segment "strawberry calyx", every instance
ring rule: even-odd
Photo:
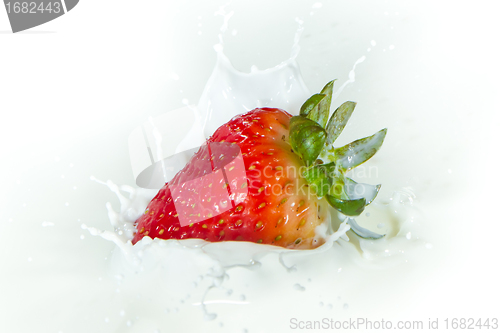
[[[349,171],[369,160],[381,147],[388,130],[385,128],[370,136],[356,140],[341,147],[335,147],[334,143],[344,129],[354,110],[356,102],[347,101],[336,109],[330,118],[330,105],[332,100],[334,80],[326,84],[319,94],[314,94],[302,105],[299,115],[291,118],[289,138],[293,150],[303,161],[308,168],[301,174],[307,181],[313,193],[319,197],[325,197],[328,203],[340,213],[346,216],[346,220],[355,234],[362,238],[377,239],[384,236],[361,227],[356,222],[352,216],[358,216],[364,211],[365,207],[373,201],[379,192],[381,185],[374,185],[358,183],[346,176]]]

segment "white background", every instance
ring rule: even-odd
[[[357,113],[353,116],[345,142],[388,126],[389,132],[384,148],[373,162],[380,168],[379,181],[384,185],[380,199],[387,199],[396,188],[411,187],[415,192],[425,219],[426,236],[434,248],[422,256],[430,259],[427,266],[421,260],[397,277],[390,269],[375,274],[380,291],[368,291],[366,304],[353,296],[349,309],[351,318],[366,315],[370,305],[376,318],[485,317],[499,316],[498,236],[500,231],[496,197],[498,182],[499,79],[498,8],[496,1],[458,1],[322,1],[322,7],[313,9],[314,2],[265,1],[233,2],[226,10],[235,10],[225,37],[227,55],[238,69],[247,72],[252,64],[264,69],[287,59],[297,26],[295,16],[305,20],[298,60],[306,83],[312,92],[334,77],[344,83],[355,61],[364,55],[367,59],[356,68],[356,83],[345,89],[339,99],[358,101]],[[99,1],[84,0],[65,16],[22,33],[12,34],[5,11],[0,8],[0,266],[0,330],[7,332],[32,332],[85,331],[84,325],[96,332],[134,330],[122,325],[108,326],[91,311],[96,298],[82,286],[98,277],[93,273],[106,268],[105,258],[114,246],[81,231],[81,223],[108,229],[105,202],[118,203],[106,188],[88,179],[92,176],[134,186],[127,145],[129,132],[149,118],[183,106],[182,99],[196,103],[216,61],[213,49],[223,18],[214,14],[224,2],[120,1]],[[240,324],[222,314],[225,330],[249,328],[249,332],[287,332],[289,317],[300,315],[288,306],[279,320],[269,313],[282,305],[273,293],[275,302],[256,297],[253,308],[238,311]],[[182,318],[189,318],[190,329],[217,331],[224,328],[202,321],[199,309],[185,310]],[[170,331],[150,318],[143,322],[146,328]],[[72,328],[65,315],[69,313],[80,317],[79,328]],[[319,299],[314,293],[304,293],[299,303]],[[173,332],[184,325],[171,316]],[[263,310],[260,322],[246,317],[259,318],[254,311]],[[43,222],[54,223],[53,227],[42,227]]]

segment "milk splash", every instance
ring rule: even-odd
[[[274,246],[242,242],[230,242],[210,243],[199,239],[177,240],[152,239],[146,236],[134,246],[130,241],[133,236],[135,222],[157,191],[117,185],[110,181],[104,182],[91,178],[105,185],[116,194],[120,202],[120,210],[116,211],[107,203],[108,215],[114,231],[104,231],[84,225],[82,227],[90,232],[116,244],[110,268],[121,284],[129,284],[131,289],[147,284],[146,280],[151,279],[153,284],[165,286],[163,291],[169,295],[177,293],[177,297],[184,298],[189,288],[185,281],[189,281],[197,286],[201,279],[209,282],[200,302],[192,304],[201,306],[208,321],[216,318],[216,314],[208,312],[206,298],[212,288],[222,289],[230,269],[237,267],[253,269],[261,266],[260,259],[271,254],[278,254],[281,265],[289,272],[293,272],[296,268],[287,264],[287,260],[293,257],[310,256],[327,251],[340,239],[348,241],[349,225],[334,218],[316,229],[328,240],[323,245],[313,250],[291,250]],[[272,68],[260,70],[254,66],[249,74],[237,71],[225,55],[222,34],[226,30],[231,13],[226,13],[224,7],[218,12],[225,17],[218,43],[214,48],[217,54],[215,69],[207,83],[197,106],[188,106],[194,112],[194,123],[189,131],[169,154],[182,152],[199,146],[221,125],[234,116],[261,106],[279,107],[297,115],[301,105],[310,95],[301,76],[296,59],[299,52],[299,40],[303,29],[301,20],[297,19],[299,25],[289,59]],[[414,234],[415,214],[411,207],[414,195],[407,191],[394,194],[389,203],[383,204],[375,202],[366,209],[372,217],[359,219],[361,224],[377,227],[388,235],[385,239],[373,241],[359,239],[357,246],[365,259],[380,265],[381,260],[404,252],[410,242],[418,241],[418,236]],[[171,123],[171,128],[156,128],[150,118],[154,131],[153,136],[156,141],[157,161],[162,161],[162,153],[162,133],[176,130]],[[355,81],[355,66],[364,61],[364,55],[354,65],[348,79],[332,97],[337,97],[343,88]],[[162,163],[162,176],[167,177],[167,171]],[[331,231],[330,222],[337,228],[335,232]],[[185,155],[186,161],[191,156]],[[169,170],[174,173],[179,170]],[[127,198],[123,193],[129,193]]]
[[[159,276],[174,272],[183,280],[188,278],[183,267],[188,257],[194,255],[196,260],[208,262],[203,278],[211,281],[200,303],[205,313],[205,318],[210,320],[216,318],[216,315],[207,311],[205,301],[205,297],[212,288],[223,288],[223,281],[228,278],[227,271],[236,267],[243,267],[249,269],[261,267],[260,259],[272,253],[279,255],[279,262],[290,273],[297,269],[293,266],[289,266],[286,262],[289,257],[297,256],[312,255],[329,250],[339,238],[344,237],[349,228],[346,223],[342,223],[337,231],[329,234],[326,225],[330,224],[329,219],[316,231],[327,237],[327,241],[321,246],[312,250],[292,250],[274,246],[244,242],[227,242],[211,243],[200,239],[172,240],[152,239],[146,236],[134,246],[131,241],[135,220],[140,216],[153,196],[155,191],[140,189],[135,189],[129,186],[118,186],[110,181],[104,182],[92,177],[91,179],[106,186],[117,195],[120,202],[120,211],[116,211],[107,202],[108,216],[115,231],[105,231],[82,224],[82,229],[86,229],[93,235],[99,236],[116,244],[119,250],[114,252],[111,269],[114,276],[118,276],[120,280],[136,277],[141,274],[150,274],[160,268]],[[182,285],[181,281],[177,281],[174,286]],[[128,199],[122,192],[129,193]],[[195,276],[190,277],[195,280]]]
[[[194,124],[189,132],[178,146],[175,152],[180,152],[191,148],[198,147],[219,127],[235,116],[246,112],[258,107],[276,107],[297,114],[303,102],[311,95],[302,78],[296,58],[300,50],[299,42],[303,29],[303,21],[295,19],[299,26],[295,35],[290,57],[276,66],[262,71],[253,66],[250,73],[246,73],[236,70],[224,53],[224,42],[222,33],[227,30],[227,22],[234,12],[226,13],[223,6],[217,13],[224,16],[224,24],[219,35],[219,43],[213,46],[217,56],[217,62],[201,96],[197,106],[191,106],[195,116]]]

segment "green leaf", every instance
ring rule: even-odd
[[[358,183],[351,179],[345,176],[344,184],[344,188],[345,192],[350,199],[354,199],[365,198],[367,205],[371,203],[375,198],[379,192],[381,185],[374,185],[368,184]]]
[[[325,95],[327,96],[327,100],[325,100],[325,103],[327,103],[328,110],[329,110],[333,93],[333,89],[334,83],[336,80],[336,79],[327,83],[321,91],[320,93]]]
[[[301,116],[293,116],[290,121],[290,143],[293,149],[304,161],[308,166],[313,164],[324,146],[326,139],[326,132],[319,124],[312,120]]]
[[[387,132],[387,129],[383,129],[371,136],[356,140],[342,147],[335,149],[336,162],[343,171],[348,171],[365,162],[373,156],[379,149],[381,147]]]
[[[378,234],[360,226],[357,223],[353,218],[348,218],[346,222],[350,227],[353,232],[360,237],[366,239],[379,239],[385,236],[385,235]]]
[[[338,211],[343,214],[349,216],[356,216],[360,215],[363,211],[366,205],[366,200],[363,198],[351,200],[344,200],[336,198],[334,196],[327,194],[326,198],[329,204]]]
[[[326,129],[328,135],[327,140],[328,144],[332,144],[338,137],[340,135],[351,116],[353,112],[356,105],[356,102],[347,101],[337,108],[328,122]]]
[[[331,188],[335,181],[334,177],[332,177],[335,169],[335,163],[330,163],[328,164],[322,164],[316,165],[310,168],[303,172],[302,176],[306,179],[308,183],[310,188],[317,196],[322,197],[329,193]]]
[[[327,124],[330,111],[330,107],[332,98],[334,80],[326,84],[322,90],[320,94],[326,96],[320,100],[318,105],[310,111],[307,117],[312,120],[318,122],[324,129]]]
[[[335,175],[332,179],[332,185],[328,194],[338,199],[350,199],[346,194],[344,189],[345,183],[344,184],[345,177],[341,174],[339,174],[337,170]]]
[[[320,102],[326,97],[326,95],[320,94],[314,94],[301,106],[300,113],[301,116],[308,116],[310,112],[318,107]]]

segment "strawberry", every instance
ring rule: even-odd
[[[319,94],[315,94],[304,103],[298,116],[293,116],[283,110],[275,108],[258,108],[235,117],[217,129],[180,172],[158,192],[136,223],[137,231],[132,240],[133,245],[145,237],[168,239],[200,238],[211,242],[224,241],[244,241],[274,245],[289,248],[311,249],[325,242],[316,229],[327,221],[330,205],[347,217],[347,221],[355,233],[362,237],[371,238],[383,237],[358,226],[352,217],[360,214],[366,205],[374,199],[381,187],[357,183],[345,176],[346,172],[367,160],[380,148],[385,137],[386,129],[342,147],[334,148],[333,143],[343,129],[354,109],[355,103],[347,102],[341,105],[328,121],[333,85],[331,80]]]

